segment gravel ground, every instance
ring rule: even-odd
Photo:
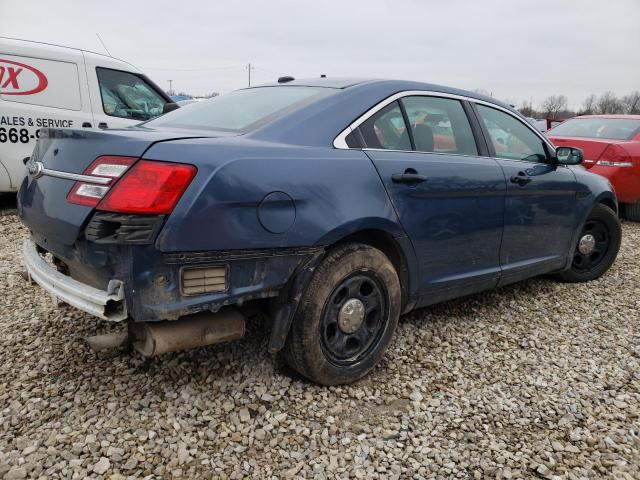
[[[324,388],[287,376],[281,365],[266,352],[266,327],[253,323],[243,341],[145,361],[133,355],[98,356],[88,350],[80,338],[112,328],[68,307],[55,310],[50,299],[21,279],[17,245],[26,232],[13,214],[0,218],[0,478],[36,477],[259,478],[640,478],[640,331],[638,321],[640,302],[640,225],[625,223],[623,247],[614,268],[603,278],[590,284],[570,285],[539,279],[417,311],[403,318],[385,360],[364,380],[352,386]]]

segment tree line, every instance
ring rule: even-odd
[[[579,111],[574,111],[568,108],[568,99],[566,95],[552,95],[543,100],[536,109],[531,101],[526,101],[517,109],[526,117],[555,119],[572,117],[578,115],[603,114],[640,114],[640,91],[635,91],[619,97],[609,90],[600,95],[590,94],[583,102]]]

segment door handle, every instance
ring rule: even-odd
[[[82,127],[85,128],[92,128],[92,124],[89,122],[83,122]]]
[[[424,175],[418,174],[416,170],[410,168],[405,170],[405,172],[401,174],[397,173],[396,174],[392,174],[391,178],[393,183],[401,183],[405,184],[414,185],[425,181],[429,178]]]
[[[98,128],[103,129],[107,129],[108,127],[107,123],[105,122],[101,122],[98,124]]]
[[[513,176],[509,179],[512,183],[516,183],[521,186],[524,186],[532,181],[532,179],[524,174],[523,172],[518,172],[517,176]]]

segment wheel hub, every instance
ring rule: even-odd
[[[580,238],[578,246],[578,251],[583,255],[587,255],[591,254],[594,250],[596,245],[596,240],[593,234],[586,234]]]
[[[365,310],[363,302],[356,298],[351,298],[344,303],[340,309],[338,317],[338,324],[340,329],[345,333],[352,333],[358,330],[364,320]]]

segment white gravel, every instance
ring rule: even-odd
[[[613,269],[599,281],[580,285],[561,284],[544,278],[424,309],[403,318],[385,360],[366,379],[352,386],[326,388],[288,377],[279,363],[266,352],[266,327],[255,323],[242,341],[145,361],[133,355],[97,356],[84,345],[80,338],[112,328],[68,307],[57,310],[39,288],[28,286],[21,277],[18,244],[26,232],[14,215],[0,215],[0,476],[7,478],[126,478],[448,478],[640,478],[640,275],[640,225],[625,222],[623,246]]]

